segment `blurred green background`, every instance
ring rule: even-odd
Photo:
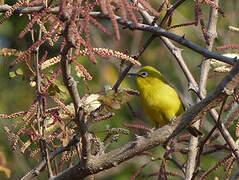
[[[12,69],[9,69],[9,65],[15,58],[0,58],[0,114],[8,114],[20,111],[26,111],[33,102],[37,91],[29,86],[29,80],[23,80],[21,76],[10,78],[9,73],[19,68],[23,68],[25,75],[30,74],[21,62]],[[187,82],[180,68],[174,58],[163,44],[160,39],[155,39],[139,60],[144,65],[150,65],[155,67],[160,70],[175,87],[185,96],[189,96],[187,89]],[[130,55],[134,55],[145,41],[150,37],[149,33],[137,31],[131,31],[120,27],[121,37],[120,41],[116,41],[113,36],[106,36],[92,25],[90,30],[93,47],[103,47],[124,52],[128,51]],[[95,93],[103,90],[105,85],[112,85],[116,82],[118,75],[120,60],[114,59],[104,59],[97,56],[98,63],[95,65],[89,61],[87,57],[79,57],[79,62],[82,63],[93,77],[92,81],[88,82],[91,93]],[[31,169],[38,162],[33,160],[26,154],[22,155],[19,149],[12,151],[9,144],[8,139],[4,131],[4,126],[11,127],[12,122],[20,120],[16,119],[1,119],[0,124],[0,151],[3,152],[7,162],[6,166],[11,170],[11,179],[18,179]],[[18,35],[23,29],[28,21],[27,15],[13,15],[4,23],[0,25],[0,48],[13,48],[21,50],[26,50],[31,44],[30,34],[29,33],[22,39],[18,39]],[[116,115],[110,119],[94,124],[89,128],[93,131],[107,129],[105,128],[123,127],[122,123],[140,123],[150,127],[154,126],[144,114],[138,97],[132,97],[130,103],[137,115],[135,118],[125,103],[120,110],[115,111]],[[237,27],[238,23],[237,15],[239,8],[239,1],[234,0],[228,1],[220,1],[220,6],[225,12],[225,17],[219,16],[217,28],[218,38],[216,39],[214,47],[226,44],[239,44],[238,34],[228,31],[228,26],[231,25]],[[111,179],[117,180],[130,179],[137,169],[145,163],[150,161],[150,157],[139,156],[112,169],[96,175],[96,179],[106,180]],[[199,80],[200,70],[200,65],[202,58],[201,54],[196,53],[189,49],[175,43],[175,45],[183,49],[183,56],[189,68],[197,81]],[[195,1],[186,1],[183,5],[178,8],[173,18],[172,25],[189,22],[194,20],[194,13]],[[189,40],[204,47],[205,43],[201,32],[200,25],[196,26],[183,27],[171,30],[170,31],[179,35],[184,35]],[[213,154],[202,159],[202,168],[206,170],[214,165],[219,160],[226,155],[222,151],[221,153]],[[158,171],[161,161],[156,161],[148,164],[136,179],[145,179],[141,175]],[[208,80],[207,90],[209,94],[213,90],[224,74],[219,74]],[[127,142],[135,136],[133,131],[129,136],[123,135],[119,138],[118,142],[111,145],[111,148],[119,147]],[[46,42],[40,49],[42,55],[46,48],[50,53],[49,58],[59,52],[59,46],[50,47]],[[122,87],[129,87],[137,90],[134,80],[127,77],[122,84]],[[211,174],[210,179],[216,176],[222,179],[226,175],[222,167]],[[164,150],[160,146],[151,150],[156,157],[162,157]],[[82,80],[76,77],[79,82],[79,87],[80,95],[83,96],[87,91]],[[206,25],[208,21],[209,9],[206,5],[202,5],[204,18]],[[176,152],[177,159],[182,163],[187,157]],[[156,10],[162,1],[151,0],[153,6]],[[108,21],[102,20],[106,26],[112,30],[111,25]],[[175,170],[176,166],[169,162],[169,170]],[[237,53],[237,50],[227,50],[226,53]],[[47,179],[44,173],[37,178],[42,179]],[[3,173],[0,173],[0,179],[7,179]],[[7,4],[12,5],[14,1],[6,1]],[[145,132],[137,131],[137,135]],[[100,138],[106,134],[98,134]],[[148,179],[157,179],[155,176]],[[232,132],[234,135],[234,128],[232,127]],[[177,1],[171,1],[172,4]],[[72,102],[69,98],[68,102]]]

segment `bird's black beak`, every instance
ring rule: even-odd
[[[128,73],[128,76],[131,77],[137,77],[140,76],[136,73]]]

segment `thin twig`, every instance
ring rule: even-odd
[[[129,64],[120,75],[120,76],[114,85],[112,89],[116,92],[117,91],[119,86],[120,86],[121,83],[124,79],[128,73],[129,71],[133,66],[133,64]]]
[[[47,163],[45,158],[44,160],[43,160],[36,166],[23,177],[22,176],[21,180],[28,180],[32,179],[37,176],[38,176],[41,171],[45,168],[45,167]],[[50,152],[49,159],[49,160],[53,160],[57,155],[63,153],[61,152],[70,151],[70,147],[76,145],[79,141],[79,139],[74,136],[69,142],[67,146],[63,147],[61,147],[57,149],[51,153]]]
[[[219,114],[218,118],[218,122],[209,133],[206,138],[202,141],[201,142],[199,146],[198,154],[197,158],[197,162],[195,168],[192,178],[193,179],[195,178],[197,173],[200,166],[200,161],[201,155],[203,151],[204,146],[207,142],[213,133],[217,128],[219,123],[221,123],[221,116],[227,99],[227,97],[222,103]]]
[[[43,100],[41,92],[41,81],[42,81],[40,73],[39,56],[39,47],[35,49],[34,59],[36,71],[37,92],[37,94],[39,102],[37,110],[38,132],[40,134],[41,138],[39,142],[40,148],[41,150],[42,160],[46,160],[47,164],[49,178],[50,176],[50,179],[53,175],[49,159],[49,155],[46,143],[45,136],[45,124],[44,111],[45,111],[43,108]],[[34,31],[32,28],[30,31],[33,44],[35,41],[34,35]],[[41,40],[42,36],[42,31],[40,27],[38,35],[38,41]],[[43,126],[41,125],[41,121],[43,121]],[[31,19],[31,17],[29,14],[29,18]]]
[[[116,20],[121,24],[133,30],[136,29],[144,31],[151,32],[157,35],[158,36],[163,36],[168,38],[179,43],[180,44],[185,46],[203,55],[204,57],[209,58],[213,58],[224,62],[232,65],[237,61],[233,58],[230,58],[210,51],[192,42],[185,39],[185,37],[181,37],[176,35],[176,34],[171,33],[160,27],[157,27],[139,23],[138,24],[136,28],[135,24],[131,21],[125,20],[119,16],[115,16]],[[38,6],[36,7],[24,7],[20,8],[15,12],[24,13],[29,13],[38,12],[42,7],[43,6]],[[106,19],[110,19],[108,15],[103,14],[100,12],[90,12],[90,15],[93,17]],[[0,12],[5,12],[9,10],[12,6],[6,5],[2,5],[4,6],[0,6]],[[54,7],[56,8],[49,8],[49,13],[58,13],[59,11],[59,7]]]
[[[138,23],[137,26],[131,21],[125,20],[118,16],[116,16],[116,20],[121,24],[133,30],[140,30],[153,33],[157,35],[158,36],[163,36],[168,38],[179,43],[180,44],[187,47],[204,56],[207,58],[213,58],[226,63],[233,65],[236,61],[236,59],[235,58],[231,58],[212,52],[188,40],[183,36],[179,36],[175,34],[171,33],[160,27],[152,26],[144,24]],[[109,17],[99,12],[91,12],[90,15],[94,17],[109,19]]]
[[[176,8],[185,2],[185,0],[178,0],[176,3],[167,10],[166,14],[162,20],[159,26],[163,26],[166,22],[167,20],[171,15]]]
[[[198,151],[198,137],[191,137],[189,147],[188,160],[187,158],[186,174],[185,179],[187,180],[191,180],[196,166],[196,159]],[[218,11],[217,9],[211,7],[210,10],[210,14],[208,26],[207,31],[207,37],[206,39],[208,40],[209,44],[206,43],[206,49],[210,51],[211,51],[213,46],[214,40],[216,36],[216,27],[217,23]],[[210,59],[204,58],[204,56],[202,61],[201,68],[201,72],[200,76],[199,89],[198,93],[201,97],[205,97],[206,95],[206,88],[208,76],[208,74],[210,66]],[[199,128],[201,123],[204,120],[202,119],[193,124],[194,127]],[[217,4],[218,4],[218,0],[213,1]],[[198,97],[197,101],[199,102],[200,100]],[[205,117],[204,115],[203,118]]]
[[[172,7],[168,9],[166,14],[161,22],[159,26],[162,26],[166,21],[171,14],[178,6],[182,4],[185,0],[180,0],[176,2]],[[154,22],[154,18],[149,15],[147,11],[145,11],[141,10],[140,12],[144,19],[146,20],[147,24],[152,25],[158,27],[157,24],[151,24]],[[143,47],[139,52],[139,54],[143,54],[141,53],[145,50],[146,46],[147,48],[157,36],[154,34],[152,34],[148,39]],[[167,41],[167,38],[161,37],[160,37],[166,45]],[[137,3],[137,6],[140,8],[142,8],[142,5],[139,3]],[[132,1],[135,2],[135,0]]]
[[[42,158],[45,159],[46,159],[48,172],[48,177],[51,178],[53,177],[53,171],[52,173],[51,163],[49,157],[49,151],[47,147],[46,136],[46,131],[45,133],[46,127],[46,120],[44,116],[43,107],[43,101],[41,93],[41,83],[40,70],[39,53],[39,46],[36,50],[35,61],[37,65],[36,67],[37,71],[37,77],[38,81],[37,86],[38,90],[39,102],[39,108],[41,113],[41,117],[42,118],[38,119],[38,126],[40,129],[39,128],[39,132],[41,128],[42,130],[40,133],[40,134],[42,138],[40,139],[40,143],[42,154]],[[40,41],[42,37],[42,30],[40,27],[38,37],[38,41]],[[41,127],[40,123],[41,119],[43,121]],[[41,26],[41,24],[38,25]]]

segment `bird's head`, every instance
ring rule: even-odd
[[[159,71],[154,68],[150,66],[146,66],[142,67],[137,73],[128,73],[129,76],[136,77],[137,81],[149,81],[149,80],[154,78],[161,79],[163,78],[164,79],[162,75]]]
[[[129,77],[130,76],[136,77],[136,80],[138,85],[140,89],[146,86],[147,85],[148,87],[158,85],[158,83],[167,83],[168,85],[167,81],[159,71],[154,68],[150,66],[144,66],[136,73],[129,73]]]

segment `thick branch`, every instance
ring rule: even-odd
[[[33,7],[25,7],[17,8],[15,12],[23,14],[30,14],[34,12],[38,12],[44,7],[42,6],[37,6]],[[6,4],[1,6],[0,7],[0,12],[4,13],[5,12],[6,12],[12,8],[13,7]],[[50,13],[54,13],[55,14],[59,12],[59,7],[56,7],[52,8],[48,8],[48,12]]]
[[[236,88],[239,83],[239,62],[234,65],[234,66],[230,73],[227,74],[217,87],[210,95],[200,102],[191,107],[188,111],[183,114],[176,119],[173,124],[165,126],[151,133],[141,137],[138,137],[134,140],[119,148],[108,153],[104,154],[97,158],[93,158],[89,160],[87,166],[82,166],[82,164],[78,164],[68,169],[60,174],[54,178],[54,180],[81,179],[89,175],[98,173],[104,170],[109,169],[116,166],[121,163],[138,155],[142,152],[150,149],[163,143],[170,135],[173,131],[172,137],[177,134],[188,125],[191,121],[195,120],[200,119],[201,116],[212,108],[216,106],[226,97],[232,94],[233,90]],[[239,158],[239,153],[238,149],[234,149],[234,154]],[[180,122],[178,126],[175,125]]]
[[[185,37],[182,37],[175,34],[171,33],[160,27],[150,26],[151,25],[141,24],[139,22],[137,27],[136,27],[133,22],[124,20],[122,18],[118,17],[117,16],[117,21],[121,24],[126,26],[133,30],[140,30],[150,32],[155,34],[159,36],[163,36],[168,38],[174,41],[195,51],[199,53],[207,58],[213,58],[224,62],[232,65],[237,61],[233,58],[229,58],[207,50],[208,49],[203,48],[200,46],[192,42],[185,39]],[[95,13],[91,13],[92,16],[96,15]],[[97,17],[99,15],[98,13]]]
[[[80,132],[82,146],[81,151],[81,159],[84,164],[86,164],[88,160],[89,152],[90,154],[89,148],[88,129],[86,123],[86,119],[87,117],[83,111],[80,106],[81,101],[77,86],[77,83],[71,74],[71,64],[72,48],[74,39],[73,34],[69,31],[71,31],[69,27],[70,27],[71,20],[69,18],[66,23],[67,23],[64,33],[65,41],[66,39],[66,44],[63,49],[62,52],[61,60],[62,74],[64,83],[68,90],[74,103],[75,111],[75,123],[77,124],[79,132]],[[61,16],[65,16],[61,19],[67,19],[68,17],[63,15]]]

